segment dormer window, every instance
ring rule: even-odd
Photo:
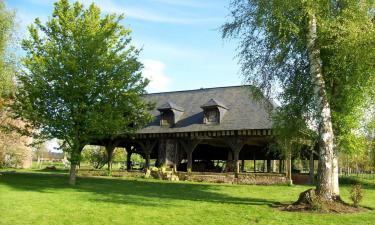
[[[203,122],[205,124],[219,124],[222,120],[224,116],[224,115],[228,109],[224,104],[215,99],[210,99],[208,102],[201,106],[201,107],[204,111],[204,115]]]
[[[219,119],[220,115],[219,110],[215,108],[211,109],[206,109],[204,113],[205,114],[204,123],[207,124],[219,123]]]
[[[158,107],[158,109],[160,112],[160,126],[166,126],[170,127],[175,125],[178,122],[184,111],[182,107],[179,106],[172,102],[169,101],[162,105],[163,106]]]
[[[161,111],[161,116],[160,125],[163,126],[172,126],[174,123],[174,115],[172,111],[163,111],[162,113]]]

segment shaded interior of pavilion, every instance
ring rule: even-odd
[[[253,144],[249,143],[244,145],[241,149],[238,156],[239,173],[288,173],[288,160],[290,169],[292,173],[310,173],[311,169],[316,171],[317,168],[318,158],[315,150],[313,153],[308,145],[297,154],[293,154],[289,158],[270,148],[267,143],[259,143]],[[235,172],[236,163],[234,153],[230,147],[218,142],[202,142],[195,147],[192,153],[192,168],[191,172],[201,172],[226,173]],[[159,148],[157,144],[153,147],[148,156],[138,143],[132,143],[131,145],[127,144],[127,169],[132,170],[131,154],[135,153],[141,155],[145,160],[144,164],[137,168],[141,170],[149,167],[161,167],[162,165],[159,159]],[[188,155],[182,148],[178,148],[179,153],[175,161],[174,165],[167,166],[167,169],[174,169],[179,172],[184,172],[188,171]]]

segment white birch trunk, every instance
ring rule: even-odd
[[[334,153],[333,148],[333,132],[331,118],[331,112],[325,88],[325,82],[323,76],[320,54],[320,50],[317,44],[317,24],[315,15],[309,15],[309,27],[307,36],[308,42],[307,47],[310,65],[310,73],[314,82],[314,94],[317,101],[317,107],[319,114],[319,131],[320,137],[319,144],[320,142],[319,163],[317,189],[318,194],[323,198],[331,201],[334,193],[333,186],[334,188],[333,173],[333,157]]]
[[[340,194],[339,185],[339,171],[338,156],[338,152],[336,151],[333,155],[332,163],[333,169],[332,174],[333,196],[335,198],[339,198]]]

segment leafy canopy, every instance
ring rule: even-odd
[[[364,110],[370,99],[374,99],[375,75],[375,69],[374,65],[375,53],[374,0],[368,0],[287,0],[283,1],[273,0],[232,0],[231,5],[231,19],[222,28],[224,38],[236,38],[240,40],[238,56],[240,61],[242,71],[248,82],[260,88],[269,96],[278,91],[282,93],[277,96],[282,104],[276,117],[276,124],[278,128],[285,126],[279,132],[291,139],[298,132],[312,126],[318,126],[316,120],[319,115],[313,93],[314,84],[309,71],[310,66],[307,51],[307,36],[308,20],[307,15],[314,14],[317,19],[317,39],[326,91],[331,108],[335,142],[341,149],[348,152],[357,150],[355,142],[360,141],[354,132],[360,128]],[[295,127],[284,128],[291,123]],[[374,107],[373,103],[368,107]],[[296,132],[288,132],[296,129]]]
[[[12,79],[14,70],[11,59],[8,53],[7,48],[9,47],[9,43],[11,39],[14,23],[14,14],[6,9],[5,4],[2,0],[0,0],[0,110],[2,109],[3,103],[5,98],[10,98],[14,90],[14,83]]]
[[[138,60],[139,50],[131,45],[130,30],[126,28],[120,23],[123,17],[113,14],[102,16],[99,8],[93,3],[86,10],[81,3],[77,2],[71,5],[67,0],[59,0],[54,6],[52,17],[44,24],[38,19],[29,27],[30,38],[23,40],[22,45],[27,55],[22,60],[24,69],[18,77],[19,83],[19,89],[16,95],[16,102],[13,108],[16,116],[26,121],[34,136],[45,138],[57,138],[63,141],[66,146],[77,154],[82,150],[83,146],[94,141],[113,138],[134,133],[136,129],[148,122],[151,117],[148,112],[150,105],[142,100],[141,95],[145,93],[145,88],[149,81],[141,76],[142,65]]]

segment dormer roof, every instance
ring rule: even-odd
[[[226,109],[228,109],[228,107],[221,102],[214,98],[211,98],[211,99],[200,107],[203,109],[207,108],[220,107]]]
[[[176,110],[182,112],[184,112],[184,109],[176,104],[170,101],[167,101],[167,102],[163,104],[159,107],[156,109],[159,111],[172,110]]]

